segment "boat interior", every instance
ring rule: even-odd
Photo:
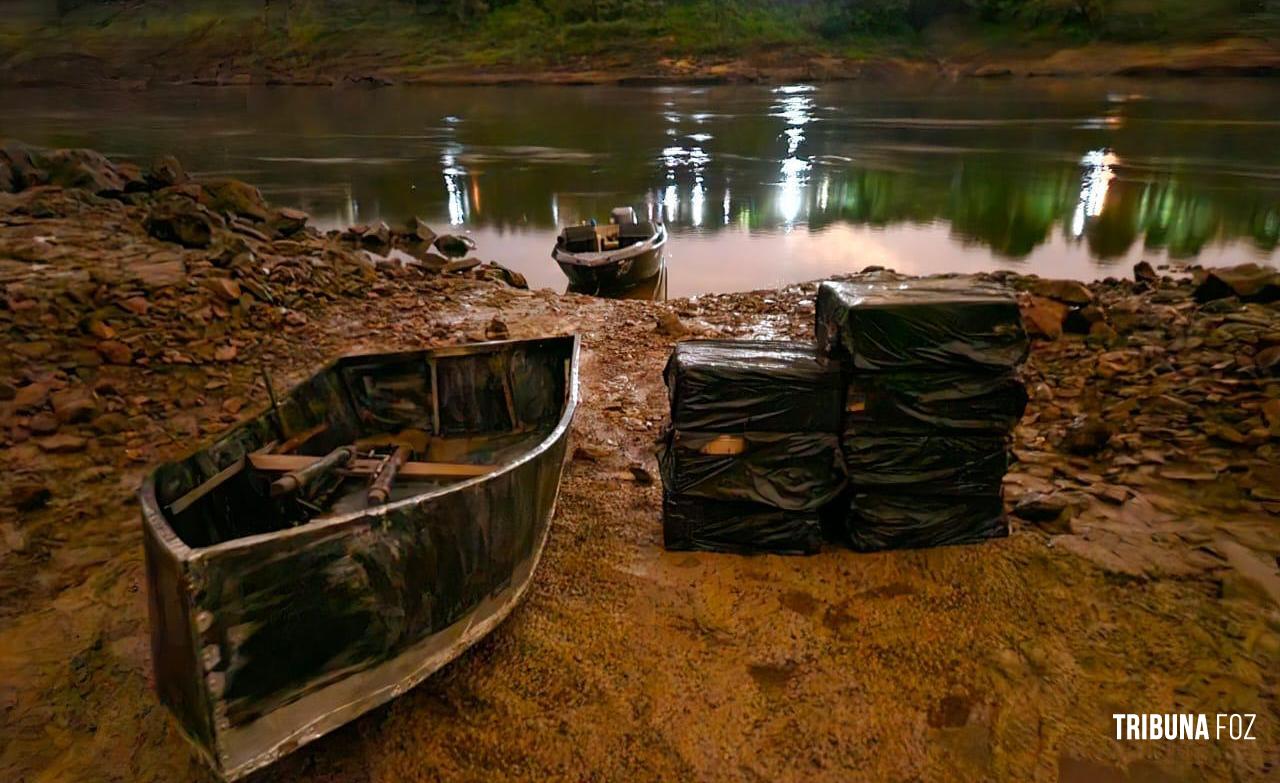
[[[610,224],[600,225],[587,224],[565,227],[558,238],[558,247],[570,253],[608,252],[621,249],[651,239],[657,232],[657,225],[651,221],[638,221],[633,208],[626,207],[614,209]]]
[[[188,547],[198,548],[363,511],[486,475],[537,447],[557,427],[567,402],[573,350],[572,336],[424,351],[342,358],[290,392],[274,406],[183,461],[160,466],[155,475],[157,501],[168,524]]]

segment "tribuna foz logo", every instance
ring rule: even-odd
[[[1235,714],[1219,713],[1211,716],[1207,714],[1136,714],[1116,713],[1111,715],[1115,723],[1115,739],[1120,740],[1217,740],[1254,741],[1253,726],[1257,714]]]

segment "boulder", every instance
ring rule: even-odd
[[[512,287],[520,289],[528,289],[528,285],[527,280],[524,275],[496,262],[489,262],[485,269],[486,277],[506,284]]]
[[[1134,277],[1137,282],[1152,284],[1156,283],[1159,279],[1159,275],[1151,264],[1147,261],[1143,260],[1134,265],[1133,271]]]
[[[201,202],[214,210],[240,216],[258,222],[266,222],[270,216],[270,209],[260,191],[255,187],[239,180],[227,178],[207,181],[202,183]]]
[[[1071,280],[1035,279],[1030,285],[1029,291],[1038,296],[1073,305],[1083,306],[1093,303],[1093,294],[1083,283]]]
[[[163,188],[187,184],[191,179],[179,161],[173,155],[165,155],[156,158],[151,162],[143,177],[149,189],[158,190]]]
[[[38,162],[39,150],[12,139],[2,139],[0,143],[0,163],[3,167],[0,171],[0,192],[16,192],[48,183],[47,174]]]
[[[407,223],[405,235],[409,240],[413,241],[431,244],[436,240],[437,234],[424,222],[415,216],[409,219]]]
[[[1029,337],[1057,340],[1062,334],[1064,321],[1069,309],[1067,305],[1047,298],[1029,295],[1020,298],[1019,304],[1026,331]]]
[[[386,223],[381,221],[375,225],[366,229],[359,237],[360,244],[365,249],[382,254],[391,246],[391,234],[390,229]]]
[[[215,229],[224,227],[224,221],[204,206],[180,197],[166,198],[152,207],[144,222],[144,226],[150,235],[162,241],[174,242],[188,248],[203,248],[211,244]]]
[[[1280,345],[1267,348],[1256,354],[1254,358],[1254,366],[1260,371],[1265,374],[1274,375],[1280,375]]]
[[[287,237],[292,236],[303,230],[310,217],[306,212],[286,207],[278,209],[270,221],[269,226],[281,235]]]
[[[1271,302],[1280,300],[1280,271],[1254,263],[1247,263],[1232,267],[1209,269],[1205,277],[1196,288],[1193,295],[1197,302],[1203,303],[1234,296],[1245,302]]]
[[[44,170],[48,184],[56,185],[66,188],[77,188],[104,195],[123,193],[131,178],[104,156],[94,150],[80,149],[59,149],[46,152],[40,157],[39,162]]]
[[[436,238],[433,244],[435,248],[449,258],[460,258],[476,248],[476,244],[470,237],[446,234]]]
[[[126,344],[117,340],[102,340],[96,346],[97,352],[108,362],[112,364],[123,365],[127,365],[132,363],[132,349]]]

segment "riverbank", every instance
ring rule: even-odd
[[[337,354],[570,332],[583,336],[582,400],[549,546],[526,603],[481,645],[407,695],[290,757],[262,778],[343,781],[592,777],[601,779],[1264,780],[1279,762],[1280,514],[1280,305],[1242,300],[1268,297],[1264,272],[1198,285],[1202,271],[1135,269],[1135,278],[1083,284],[1000,274],[1019,290],[1036,340],[1025,374],[1033,401],[1015,435],[1016,462],[1005,481],[1013,535],[983,546],[863,556],[831,546],[813,558],[741,557],[663,552],[653,447],[667,407],[660,368],[680,337],[809,338],[815,285],[651,303],[529,291],[500,266],[444,257],[425,226],[315,233],[302,213],[269,205],[249,186],[229,180],[190,182],[172,158],[139,170],[83,152],[33,155],[17,185],[12,164],[0,170],[0,198],[0,331],[0,466],[7,478],[0,524],[0,709],[8,737],[0,756],[4,780],[206,780],[152,692],[136,488],[144,472],[267,405],[257,368],[266,364],[285,387]],[[1256,742],[1121,743],[1114,740],[1113,712],[1256,712]]]
[[[532,5],[507,6],[463,20],[413,4],[389,4],[377,14],[358,7],[225,8],[210,0],[188,6],[83,4],[60,17],[13,15],[0,38],[0,86],[138,89],[170,85],[295,85],[326,86],[550,84],[689,84],[818,81],[917,77],[1256,76],[1280,74],[1279,15],[1220,12],[1211,6],[1185,3],[1164,12],[1121,8],[1089,29],[1069,20],[1033,25],[1024,19],[985,23],[972,15],[946,14],[928,20],[827,18],[817,3],[790,7],[760,3],[727,8],[715,3],[664,4],[661,13],[595,19],[567,9],[563,15]]]

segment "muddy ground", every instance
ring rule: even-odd
[[[1197,303],[1190,278],[1168,274],[1080,287],[1012,277],[1039,337],[1025,371],[1033,401],[1015,436],[1018,461],[1006,479],[1007,505],[1020,508],[1010,537],[983,545],[866,555],[831,546],[812,558],[670,553],[661,548],[660,486],[636,480],[635,462],[657,476],[653,450],[667,405],[660,370],[678,337],[809,337],[814,285],[650,304],[519,289],[495,267],[445,266],[423,251],[424,266],[370,263],[361,235],[322,237],[271,208],[255,221],[256,201],[216,199],[219,189],[152,172],[113,171],[135,190],[102,174],[75,190],[47,184],[0,196],[0,321],[5,349],[0,371],[0,469],[5,477],[0,518],[0,781],[209,781],[152,693],[137,486],[148,466],[182,454],[268,402],[256,368],[266,362],[284,387],[339,353],[570,332],[583,336],[582,399],[548,548],[525,603],[491,636],[412,692],[297,752],[253,780],[374,781],[496,780],[896,780],[1174,781],[1274,779],[1280,762],[1280,470],[1280,308],[1228,296]],[[1118,712],[1255,712],[1254,742],[1117,742],[1111,715]],[[209,244],[185,246],[156,238],[155,213],[173,209],[182,198],[211,212]],[[1091,335],[1056,334],[1067,315],[1087,293]],[[389,241],[413,249],[408,232]]]

